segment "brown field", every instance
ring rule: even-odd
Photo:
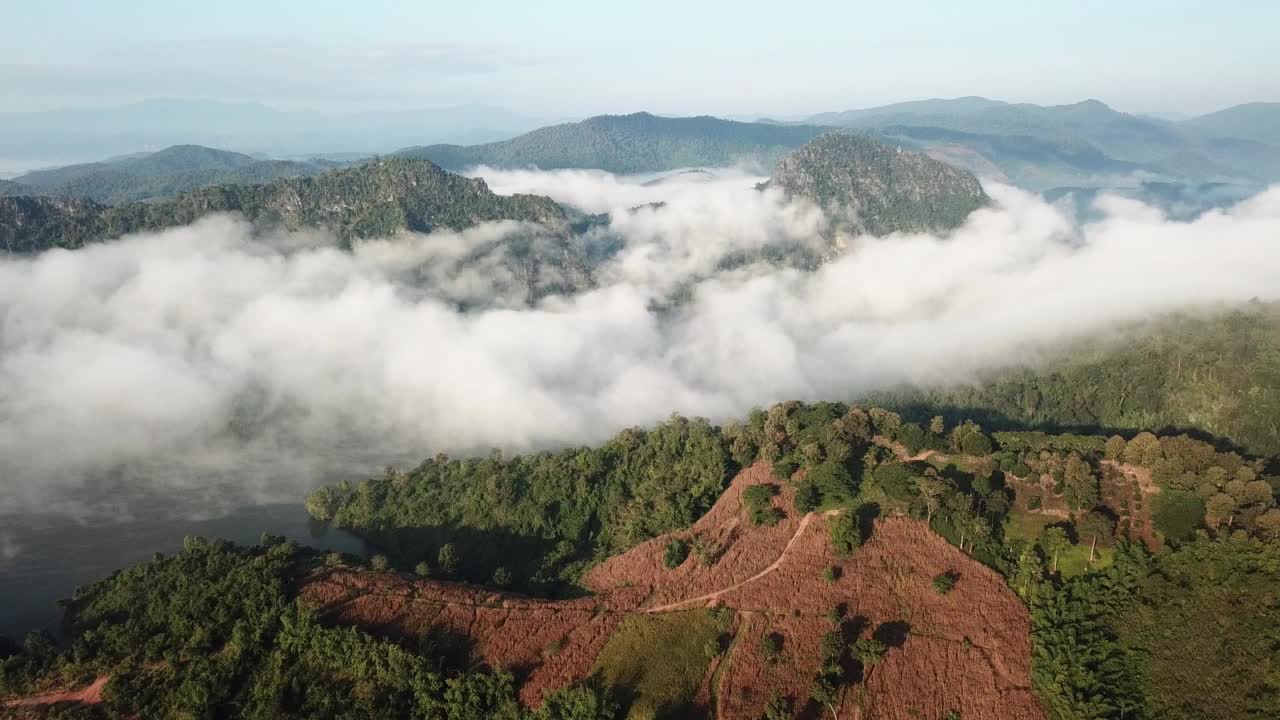
[[[111,676],[105,675],[97,678],[90,684],[76,690],[63,690],[44,693],[5,702],[3,707],[12,709],[13,713],[20,713],[19,708],[32,708],[62,704],[75,704],[96,705],[102,702],[103,690]]]
[[[565,601],[544,601],[394,574],[346,570],[324,570],[306,581],[301,593],[338,621],[414,643],[423,637],[455,636],[470,644],[469,662],[513,669],[524,682],[520,699],[536,706],[547,690],[590,675],[608,638],[626,614],[673,612],[724,604],[736,611],[730,650],[711,661],[696,693],[696,706],[715,710],[717,719],[756,720],[773,692],[793,699],[796,712],[806,709],[809,685],[820,663],[820,639],[832,626],[826,615],[830,607],[843,606],[851,624],[891,646],[883,662],[844,695],[840,718],[939,719],[954,709],[966,720],[1038,720],[1044,717],[1030,688],[1029,614],[996,573],[937,537],[921,522],[896,517],[877,521],[870,539],[847,560],[832,555],[824,515],[795,516],[786,486],[773,502],[787,514],[775,527],[751,527],[743,507],[742,491],[751,484],[774,481],[767,465],[758,464],[741,472],[707,515],[688,529],[652,540],[599,565],[583,581],[597,596]],[[696,538],[719,559],[705,563],[695,552],[679,567],[668,571],[662,563],[664,545],[671,537]],[[959,576],[955,589],[945,596],[932,590],[932,578],[946,571]],[[767,633],[782,639],[779,659],[766,661],[760,643]],[[839,578],[828,584],[821,575],[828,566],[840,567]]]

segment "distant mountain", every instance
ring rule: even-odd
[[[1057,141],[1074,139],[1085,140],[1113,158],[1136,162],[1156,160],[1183,147],[1186,139],[1167,123],[1141,118],[1116,111],[1096,100],[1058,106],[1041,106],[1029,104],[1012,104],[978,98],[959,98],[954,100],[933,100],[815,116],[809,122],[835,126],[867,129],[898,125],[926,126],[985,135],[1017,135]]]
[[[977,179],[970,173],[934,159],[924,154],[894,147],[870,136],[828,132],[787,155],[779,164],[766,186],[780,188],[790,195],[807,198],[823,208],[847,229],[881,235],[897,232],[942,232],[958,227],[971,212],[989,201]]]
[[[742,163],[768,169],[789,151],[822,133],[825,129],[813,126],[738,122],[707,116],[672,118],[641,112],[622,116],[604,115],[577,122],[542,128],[507,141],[471,146],[443,145],[407,148],[396,153],[403,156],[429,159],[447,168],[459,169],[479,165],[499,167],[590,168],[619,173],[652,172],[699,166],[725,166]]]
[[[53,247],[74,247],[128,233],[187,224],[214,212],[237,212],[258,223],[293,229],[325,226],[344,239],[386,236],[402,230],[426,232],[439,228],[463,229],[485,221],[514,220],[541,224],[558,233],[567,229],[564,211],[550,199],[531,195],[500,196],[491,192],[482,180],[460,177],[422,160],[390,158],[312,178],[287,178],[260,185],[223,185],[204,188],[167,202],[106,206],[84,199],[21,197],[0,199],[0,239],[10,252],[31,252]]]
[[[0,179],[0,196],[26,194],[31,192],[30,188],[10,180]]]
[[[849,126],[858,125],[871,118],[920,115],[944,116],[949,115],[971,115],[995,108],[1007,106],[1008,103],[975,96],[968,96],[951,99],[932,99],[904,102],[868,108],[836,112],[825,112],[810,117],[803,121],[810,124],[830,126]]]
[[[1209,114],[1196,117],[1179,123],[1179,127],[1207,135],[1245,139],[1280,147],[1280,102],[1256,102],[1239,105]]]
[[[49,165],[82,162],[87,159],[147,151],[187,143],[283,156],[322,152],[387,152],[403,146],[436,142],[479,143],[510,137],[537,127],[540,121],[496,107],[473,105],[395,112],[371,112],[336,117],[314,112],[281,111],[258,103],[234,103],[180,99],[158,99],[111,107],[77,108],[40,112],[0,113],[0,157],[32,167],[34,163]]]
[[[1031,190],[1039,190],[1063,185],[1096,182],[1105,176],[1128,175],[1141,169],[1141,165],[1112,158],[1082,139],[1051,139],[1022,135],[1005,135],[973,133],[928,126],[895,125],[878,128],[876,133],[887,141],[923,151],[940,160],[963,167],[976,175],[990,177]]]
[[[216,184],[258,184],[285,177],[311,176],[339,167],[344,163],[321,160],[304,162],[258,159],[244,154],[193,145],[180,145],[153,153],[134,154],[113,160],[67,166],[27,173],[15,179],[39,194],[86,198],[110,204],[135,201],[172,198],[181,193]]]
[[[1135,174],[1193,184],[1224,181],[1264,183],[1280,180],[1280,145],[1269,145],[1260,139],[1272,137],[1267,124],[1272,105],[1246,106],[1181,123],[1119,112],[1096,100],[1057,106],[1007,103],[971,97],[946,100],[928,100],[812,116],[807,122],[879,133],[892,133],[911,127],[923,150],[944,142],[954,146],[947,158],[960,160],[966,151],[977,156],[965,165],[976,168],[987,161],[1015,183],[1036,191],[1057,185],[1090,184],[1101,187],[1132,182]],[[1126,179],[1107,177],[1118,172],[1132,176]]]

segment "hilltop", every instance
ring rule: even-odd
[[[901,150],[869,136],[829,132],[787,155],[780,163],[765,186],[780,188],[789,195],[808,199],[823,208],[842,228],[879,235],[895,232],[944,232],[959,226],[970,213],[989,202],[978,180],[970,173],[917,152]]]
[[[439,145],[403,149],[396,154],[408,157],[426,158],[452,170],[479,165],[506,168],[536,167],[542,169],[587,168],[619,173],[651,172],[701,166],[718,167],[740,164],[768,168],[787,152],[825,131],[818,127],[730,121],[708,116],[688,117],[663,117],[641,112],[625,115],[601,115],[578,122],[541,128],[509,140],[473,146]]]
[[[30,194],[84,198],[110,204],[147,200],[167,199],[206,186],[225,184],[262,184],[281,178],[318,175],[341,165],[330,161],[310,161],[262,160],[244,154],[194,145],[178,145],[157,152],[132,155],[117,159],[30,172],[16,179]]]
[[[720,428],[678,417],[650,430],[629,429],[602,446],[503,458],[430,458],[411,470],[320,489],[306,503],[315,518],[351,528],[388,553],[367,558],[313,552],[268,536],[254,549],[189,537],[182,553],[145,562],[78,590],[67,606],[76,650],[62,652],[37,635],[0,662],[0,696],[10,708],[78,701],[88,717],[238,712],[250,716],[376,715],[561,720],[714,716],[731,720],[808,717],[1027,719],[1074,717],[1269,718],[1279,709],[1260,668],[1271,651],[1275,567],[1280,515],[1261,462],[1183,435],[1113,436],[986,431],[970,421],[913,423],[885,409],[789,401]]]

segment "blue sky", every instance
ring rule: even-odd
[[[1060,104],[1095,97],[1123,110],[1203,112],[1250,100],[1280,100],[1280,52],[1272,45],[1280,19],[1280,3],[1268,1],[1194,2],[1184,0],[932,2],[649,1],[644,3],[544,1],[500,2],[222,0],[218,2],[49,0],[0,0],[0,111],[111,104],[153,97],[191,97],[264,102],[277,107],[342,113],[479,103],[501,106],[548,119],[644,109],[668,114],[797,115],[912,99],[973,94],[1014,101]]]

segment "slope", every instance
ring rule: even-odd
[[[878,523],[869,541],[846,561],[834,556],[827,536],[827,514],[791,515],[771,527],[749,525],[742,493],[750,486],[778,482],[763,462],[741,472],[711,510],[691,527],[653,539],[603,563],[583,578],[595,597],[560,601],[537,600],[401,575],[333,570],[315,574],[302,586],[302,597],[317,605],[331,621],[406,640],[452,638],[469,663],[516,668],[525,680],[521,700],[535,705],[548,689],[587,677],[597,667],[609,674],[612,654],[600,655],[614,636],[643,616],[671,616],[666,622],[687,624],[691,613],[710,612],[735,640],[702,663],[701,708],[693,698],[671,698],[722,718],[757,718],[771,694],[806,699],[809,682],[821,663],[820,640],[830,628],[829,609],[842,605],[854,636],[882,638],[890,647],[883,663],[866,675],[865,692],[847,694],[844,706],[888,718],[939,717],[958,707],[970,718],[1042,718],[1030,688],[1030,646],[1028,613],[997,574],[954,548],[918,521],[892,517]],[[674,539],[714,538],[721,553],[709,564],[691,556],[673,570],[664,568],[664,547]],[[930,589],[930,578],[949,571],[962,578],[955,591],[943,596]],[[781,635],[782,661],[761,663],[763,637]],[[824,582],[821,570],[834,565],[842,569],[835,582]],[[792,507],[789,488],[773,500],[779,509]],[[682,657],[667,656],[665,662],[682,663]]]

